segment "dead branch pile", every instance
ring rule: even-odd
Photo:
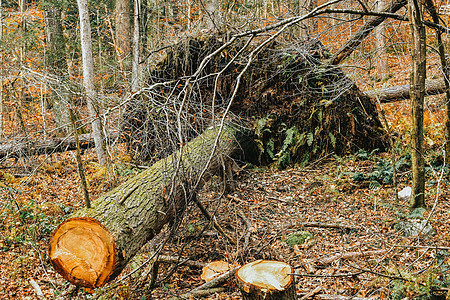
[[[231,111],[254,131],[255,151],[251,156],[258,158],[259,162],[277,161],[279,168],[293,162],[304,163],[332,152],[340,155],[360,149],[371,150],[377,148],[384,150],[387,146],[384,131],[378,117],[376,107],[369,97],[363,94],[357,87],[338,67],[327,65],[323,62],[331,56],[319,42],[290,41],[289,45],[273,42],[254,57],[249,55],[261,41],[255,39],[249,44],[247,38],[238,39],[209,60],[207,56],[223,45],[227,38],[207,37],[191,38],[170,47],[150,72],[149,83],[167,83],[147,90],[132,101],[126,110],[124,130],[129,149],[133,151],[135,160],[144,161],[158,157],[154,154],[168,147],[176,147],[169,142],[179,140],[180,130],[186,140],[193,138],[222,114],[232,98],[238,75],[242,72],[249,59],[254,59],[243,75],[236,95],[231,106]]]

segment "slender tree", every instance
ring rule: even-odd
[[[377,68],[376,67],[377,73],[377,78],[382,79],[386,78],[389,73],[389,67],[387,57],[385,32],[386,30],[385,22],[382,22],[375,30],[376,46]],[[376,0],[376,11],[383,11],[385,5],[384,0]]]
[[[116,0],[115,12],[116,22],[116,36],[119,58],[121,60],[125,59],[130,53],[131,34],[130,11],[130,0]]]
[[[105,141],[102,129],[102,124],[99,117],[98,108],[96,104],[96,96],[97,96],[94,83],[94,70],[92,52],[92,46],[91,29],[89,19],[89,15],[87,3],[87,0],[77,0],[79,12],[80,24],[80,30],[82,54],[83,68],[83,78],[89,115],[92,119],[92,131],[95,143],[95,147],[98,160],[100,164],[105,165],[107,162],[107,157],[105,147]]]
[[[447,108],[447,117],[445,125],[446,137],[445,149],[446,157],[445,155],[446,164],[450,164],[450,74],[449,65],[446,56],[446,52],[445,45],[442,38],[442,32],[437,29],[435,31],[438,44],[438,50],[441,62],[442,71],[444,76],[444,81],[446,98]],[[425,0],[425,4],[432,17],[434,23],[438,24],[441,20],[436,10],[436,8],[432,0]]]
[[[3,68],[1,68],[0,79],[0,136],[3,136],[3,85]],[[0,0],[0,45],[3,45],[3,7],[2,0]],[[0,65],[3,65],[3,49],[1,49],[0,54]]]
[[[222,19],[220,5],[221,7],[221,1],[219,0],[209,0],[205,1],[206,22],[206,26],[208,30],[215,31],[219,31],[221,27],[221,25]]]
[[[301,37],[308,39],[310,39],[313,35],[315,33],[318,31],[318,26],[317,19],[315,18],[310,18],[302,23],[301,25],[301,29],[300,33]],[[306,14],[310,11],[317,7],[317,0],[304,0],[299,3],[300,7],[299,6],[299,11],[300,15],[302,15]]]
[[[140,73],[139,69],[140,53],[139,47],[140,35],[140,22],[141,4],[141,0],[134,0],[134,23],[133,46],[133,53],[132,76],[132,81],[131,88],[133,93],[138,91],[140,87]]]
[[[412,115],[411,148],[412,170],[413,177],[411,201],[411,209],[420,208],[426,208],[424,193],[425,191],[425,173],[423,151],[423,120],[424,98],[426,71],[426,34],[423,22],[423,5],[421,1],[415,0],[408,0],[408,9],[412,38],[412,62],[410,82],[410,92]]]
[[[52,89],[52,96],[51,105],[57,129],[57,133],[63,137],[71,132],[71,122],[67,106],[69,102],[69,96],[67,91],[64,87],[63,80],[65,71],[67,71],[67,65],[65,59],[65,44],[62,25],[61,14],[61,9],[57,0],[51,3],[48,2],[44,4],[44,14],[46,38],[46,64],[48,71],[60,78],[59,83],[51,85]]]

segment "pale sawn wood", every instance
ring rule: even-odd
[[[291,266],[283,262],[277,261],[259,260],[246,264],[238,269],[235,276],[236,278],[237,284],[242,294],[243,300],[290,300],[297,299],[294,276],[292,275],[294,270]]]

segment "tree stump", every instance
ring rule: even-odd
[[[297,298],[296,293],[294,276],[292,275],[293,269],[291,266],[283,262],[263,260],[259,260],[246,264],[237,270],[236,275],[237,284],[242,294],[243,300],[257,300],[261,299],[268,300],[291,300]]]

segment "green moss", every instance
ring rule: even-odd
[[[301,245],[305,243],[308,239],[312,239],[314,237],[313,236],[310,232],[306,231],[299,231],[301,232],[294,233],[289,235],[285,241],[288,245],[292,247],[295,245]]]

